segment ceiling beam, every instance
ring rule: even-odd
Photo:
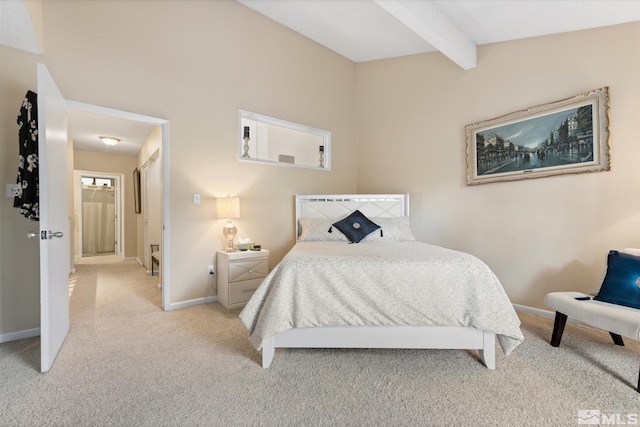
[[[477,66],[476,46],[459,28],[452,24],[444,14],[430,3],[425,1],[399,0],[374,0],[377,4],[442,53],[466,71]]]

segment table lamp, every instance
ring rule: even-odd
[[[223,229],[223,233],[227,239],[228,245],[226,251],[229,252],[234,252],[233,244],[233,240],[237,233],[237,229],[231,221],[232,218],[239,218],[240,214],[239,203],[239,198],[226,196],[226,198],[217,198],[217,218],[227,218],[227,221]]]

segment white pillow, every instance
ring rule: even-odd
[[[376,230],[368,235],[362,240],[363,242],[384,241],[415,241],[416,239],[410,229],[409,216],[403,216],[401,217],[390,218],[384,217],[373,217],[369,219],[381,227],[381,230]]]
[[[349,241],[345,235],[339,230],[333,226],[334,220],[323,218],[299,218],[301,229],[301,233],[297,241],[343,241],[347,242]]]

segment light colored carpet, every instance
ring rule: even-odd
[[[72,276],[71,329],[50,373],[39,374],[39,338],[0,344],[0,426],[313,426],[336,425],[361,426],[577,426],[579,410],[599,410],[606,414],[619,413],[622,421],[640,412],[640,395],[634,389],[638,374],[640,344],[627,339],[627,347],[614,346],[607,333],[568,324],[560,349],[548,345],[553,320],[521,313],[526,341],[507,358],[497,351],[497,371],[486,370],[472,350],[277,350],[271,369],[260,368],[260,356],[250,345],[236,310],[228,311],[216,303],[170,312],[162,312],[156,277],[151,277],[134,262],[92,258],[89,263],[77,265],[77,274]]]

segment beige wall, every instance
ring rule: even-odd
[[[544,308],[543,297],[548,291],[568,289],[590,291],[598,284],[607,250],[640,245],[640,60],[640,23],[481,46],[478,50],[478,67],[465,72],[438,53],[365,63],[357,65],[358,155],[358,192],[411,192],[412,227],[420,240],[469,252],[486,261],[496,273],[514,303]],[[533,106],[567,98],[603,86],[610,86],[612,167],[610,172],[552,177],[533,180],[488,184],[471,187],[465,185],[465,125],[492,118]]]
[[[124,199],[123,214],[124,239],[123,243],[124,255],[127,258],[136,258],[137,250],[137,215],[135,214],[132,171],[136,168],[136,157],[82,150],[74,150],[74,169],[78,171],[89,172],[102,172],[116,174],[123,174],[122,184],[121,182]],[[77,219],[74,223],[78,224]]]
[[[222,221],[214,218],[214,198],[228,194],[241,197],[242,218],[235,222],[241,232],[271,250],[273,266],[293,244],[293,193],[354,191],[356,187],[355,154],[355,67],[353,63],[235,2],[72,2],[43,3],[47,52],[43,59],[67,99],[168,119],[170,123],[169,173],[170,195],[171,276],[170,299],[172,303],[213,296],[206,269],[223,243]],[[243,163],[236,159],[238,107],[332,131],[334,160],[332,173]],[[192,193],[202,194],[202,204],[192,204]]]
[[[0,196],[0,334],[7,334],[39,327],[40,318],[39,291],[39,240],[26,238],[28,231],[39,231],[39,224],[28,220],[20,215],[18,209],[13,208],[13,199],[5,197],[4,190]],[[0,45],[0,173],[3,191],[6,183],[15,183],[17,174],[19,154],[17,116],[27,90],[36,91],[36,70],[37,56]]]
[[[169,154],[170,209],[171,273],[170,302],[175,303],[213,296],[206,267],[213,263],[216,250],[224,247],[223,220],[214,218],[215,197],[230,195],[241,197],[241,218],[235,221],[241,235],[248,236],[271,251],[272,267],[294,245],[293,194],[298,193],[356,192],[355,65],[339,55],[233,1],[197,1],[93,2],[59,1],[41,3],[46,51],[42,57],[0,46],[0,78],[2,86],[1,174],[8,183],[15,179],[17,151],[15,118],[26,89],[35,87],[36,61],[45,63],[66,99],[169,120]],[[333,131],[333,155],[331,172],[250,163],[237,161],[238,108]],[[15,272],[15,265],[38,261],[37,243],[21,238],[30,227],[9,207],[9,199],[2,203],[0,230],[0,334],[39,327],[38,273],[30,266]],[[192,204],[193,192],[202,194],[202,204]]]

